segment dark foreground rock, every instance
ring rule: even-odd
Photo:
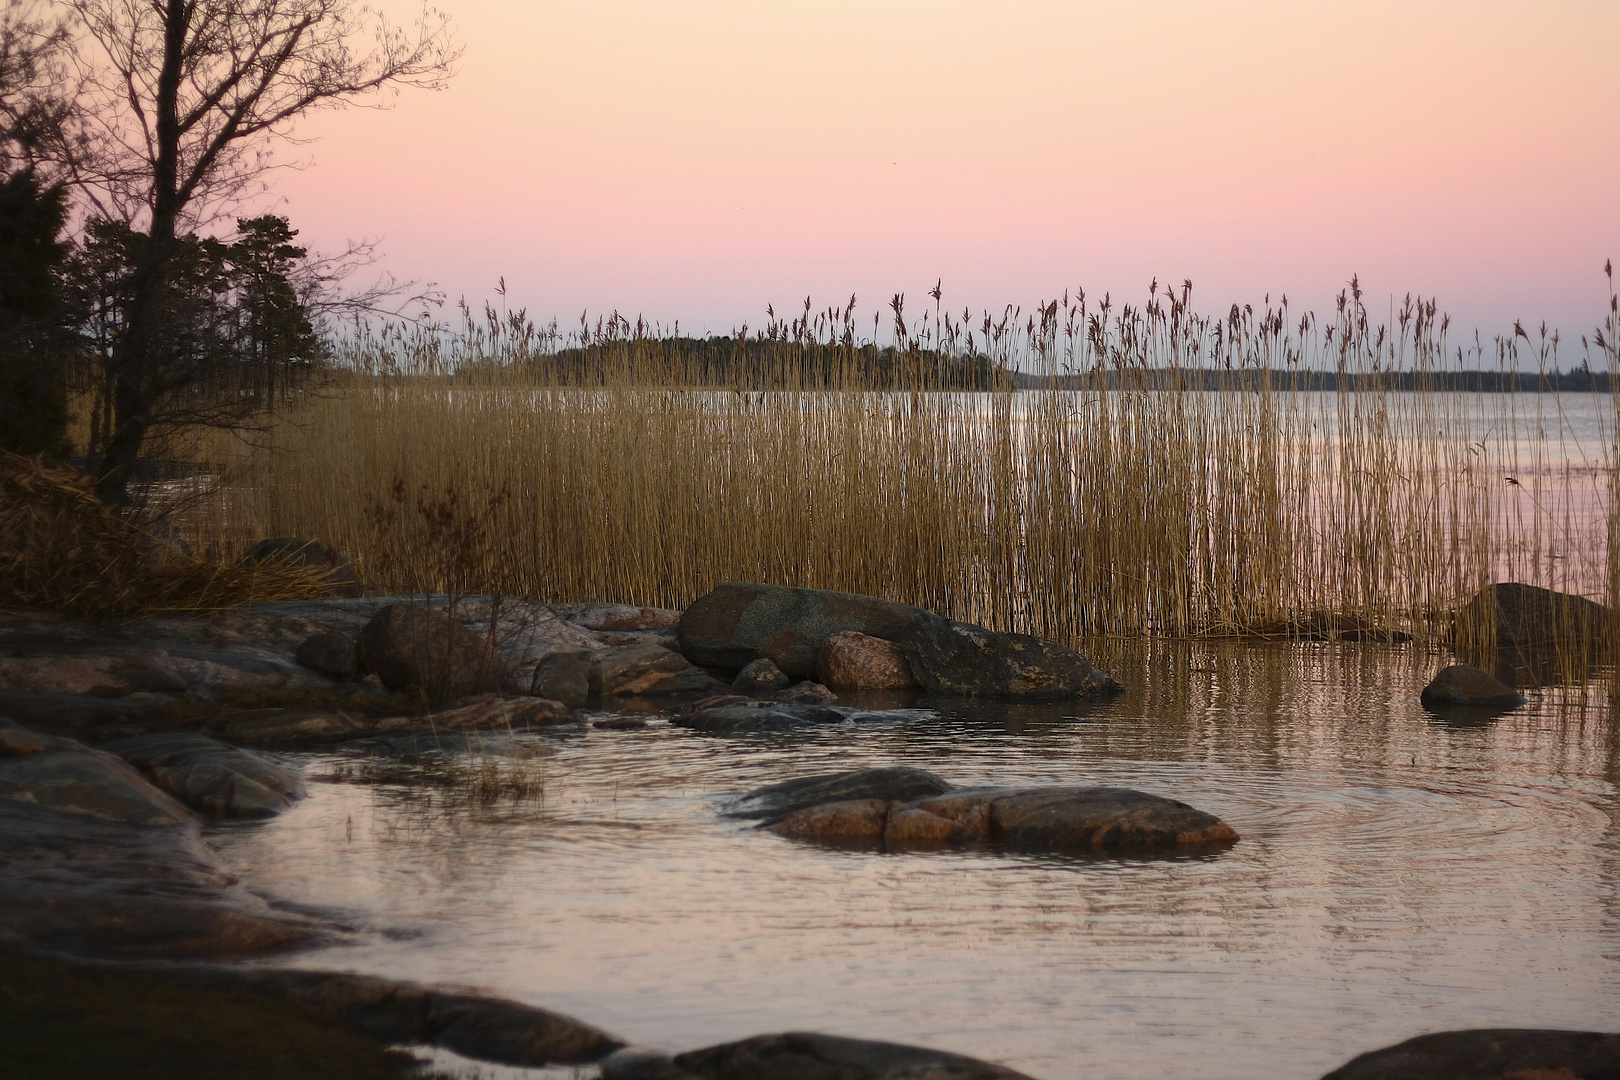
[[[1536,1029],[1479,1029],[1444,1032],[1421,1036],[1393,1046],[1363,1054],[1325,1076],[1322,1080],[1620,1080],[1620,1034]]]
[[[1228,846],[1240,837],[1221,819],[1178,801],[1125,788],[1097,786],[954,789],[934,774],[918,770],[889,768],[812,777],[755,790],[732,804],[728,811],[732,816],[761,819],[761,827],[790,838],[898,850],[916,847],[990,845],[1028,851],[1127,852],[1210,849]]]
[[[320,632],[305,639],[294,652],[298,664],[337,678],[352,678],[359,672],[359,650],[357,641],[348,634],[332,632]]]
[[[306,796],[305,789],[297,769],[203,735],[183,733],[162,733],[137,736],[104,744],[100,749],[116,755],[146,774],[157,786],[198,812],[221,817],[259,818],[275,816]]]
[[[1421,693],[1420,698],[1423,705],[1433,711],[1446,712],[1459,709],[1504,711],[1524,704],[1527,699],[1515,690],[1487,672],[1470,665],[1453,665],[1441,670]]]
[[[358,643],[362,661],[391,691],[424,694],[429,700],[439,702],[496,690],[501,686],[501,662],[488,638],[463,625],[447,612],[417,603],[396,603],[385,606],[364,625]]]
[[[115,755],[91,749],[69,738],[35,734],[0,720],[0,798],[65,813],[140,826],[180,826],[191,822],[192,814],[174,798],[153,786],[140,772]]]
[[[929,691],[947,694],[1033,700],[1054,700],[1116,693],[1123,687],[1109,675],[1096,669],[1073,649],[1049,640],[1026,635],[1001,633],[932,616],[913,620],[900,635],[899,643],[918,682]]]
[[[816,679],[817,657],[828,636],[852,630],[894,641],[908,622],[924,613],[920,609],[877,598],[837,592],[757,583],[727,583],[698,599],[682,614],[679,625],[680,652],[695,664],[737,671],[761,656],[768,658],[792,681]]]
[[[678,1054],[670,1058],[656,1052],[637,1049],[621,1051],[602,1061],[602,1080],[1029,1080],[1024,1074],[969,1057],[908,1045],[804,1032],[763,1035]]]

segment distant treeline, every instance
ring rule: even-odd
[[[800,342],[767,338],[675,337],[627,339],[564,349],[525,360],[515,366],[534,377],[562,385],[598,385],[621,382],[752,389],[783,388],[905,390],[913,389],[1008,390],[1015,388],[1015,373],[983,355],[955,356],[935,350]]]
[[[1018,372],[1012,376],[1018,389],[1095,389],[1100,381],[1110,389],[1191,390],[1256,390],[1269,383],[1271,388],[1316,391],[1452,391],[1494,393],[1517,392],[1611,392],[1610,374],[1577,369],[1566,372],[1536,373],[1470,370],[1445,371],[1352,373],[1298,369],[1262,371],[1254,369],[1143,369],[1067,375],[1049,376]]]

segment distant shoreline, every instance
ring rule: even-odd
[[[1340,373],[1304,370],[1270,370],[1148,369],[1045,376],[1021,371],[1011,373],[1018,390],[1046,389],[1075,390],[1096,389],[1101,379],[1108,390],[1134,389],[1224,391],[1257,391],[1267,384],[1274,390],[1367,392],[1372,391],[1510,393],[1576,392],[1612,393],[1610,374],[1575,370],[1563,373],[1523,373],[1471,370],[1432,372]]]

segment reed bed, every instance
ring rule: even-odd
[[[1463,393],[1448,389],[1459,370],[1559,373],[1561,342],[1545,332],[1455,347],[1434,304],[1409,299],[1388,325],[1376,325],[1353,288],[1329,317],[1296,316],[1283,304],[1199,315],[1186,285],[1133,307],[1079,296],[974,321],[933,308],[913,320],[895,298],[890,345],[856,329],[853,306],[770,321],[764,330],[700,343],[614,318],[564,334],[515,314],[467,315],[462,327],[350,336],[332,381],[277,420],[267,445],[241,455],[188,522],[201,543],[228,550],[267,535],[311,535],[341,549],[373,590],[505,594],[679,607],[726,580],[760,580],[883,595],[988,625],[1073,640],[1096,635],[1299,634],[1325,611],[1422,637],[1446,633],[1450,611],[1493,580],[1519,580],[1613,601],[1616,588],[1615,394],[1548,392]],[[1612,299],[1604,329],[1583,343],[1579,363],[1615,386],[1620,318]],[[1338,389],[1315,390],[1328,372]]]

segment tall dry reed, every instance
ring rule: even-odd
[[[357,335],[346,343],[342,371],[280,421],[270,445],[244,457],[195,524],[206,542],[229,548],[266,535],[311,535],[344,550],[373,589],[482,592],[679,606],[726,580],[763,580],[884,595],[990,625],[1054,636],[1303,632],[1330,611],[1385,630],[1441,635],[1449,612],[1490,581],[1513,579],[1614,598],[1616,398],[1609,394],[1529,392],[1513,373],[1558,373],[1557,335],[1527,334],[1455,348],[1433,303],[1408,300],[1389,325],[1374,324],[1353,287],[1330,317],[1296,316],[1283,304],[1201,316],[1186,285],[1132,307],[1078,296],[973,322],[933,307],[916,319],[894,298],[891,345],[856,329],[853,305],[769,322],[764,330],[700,343],[612,317],[568,334],[492,311],[458,329]],[[1620,380],[1613,304],[1605,330],[1583,345],[1582,362]],[[1459,370],[1495,371],[1504,393],[1455,392]]]

